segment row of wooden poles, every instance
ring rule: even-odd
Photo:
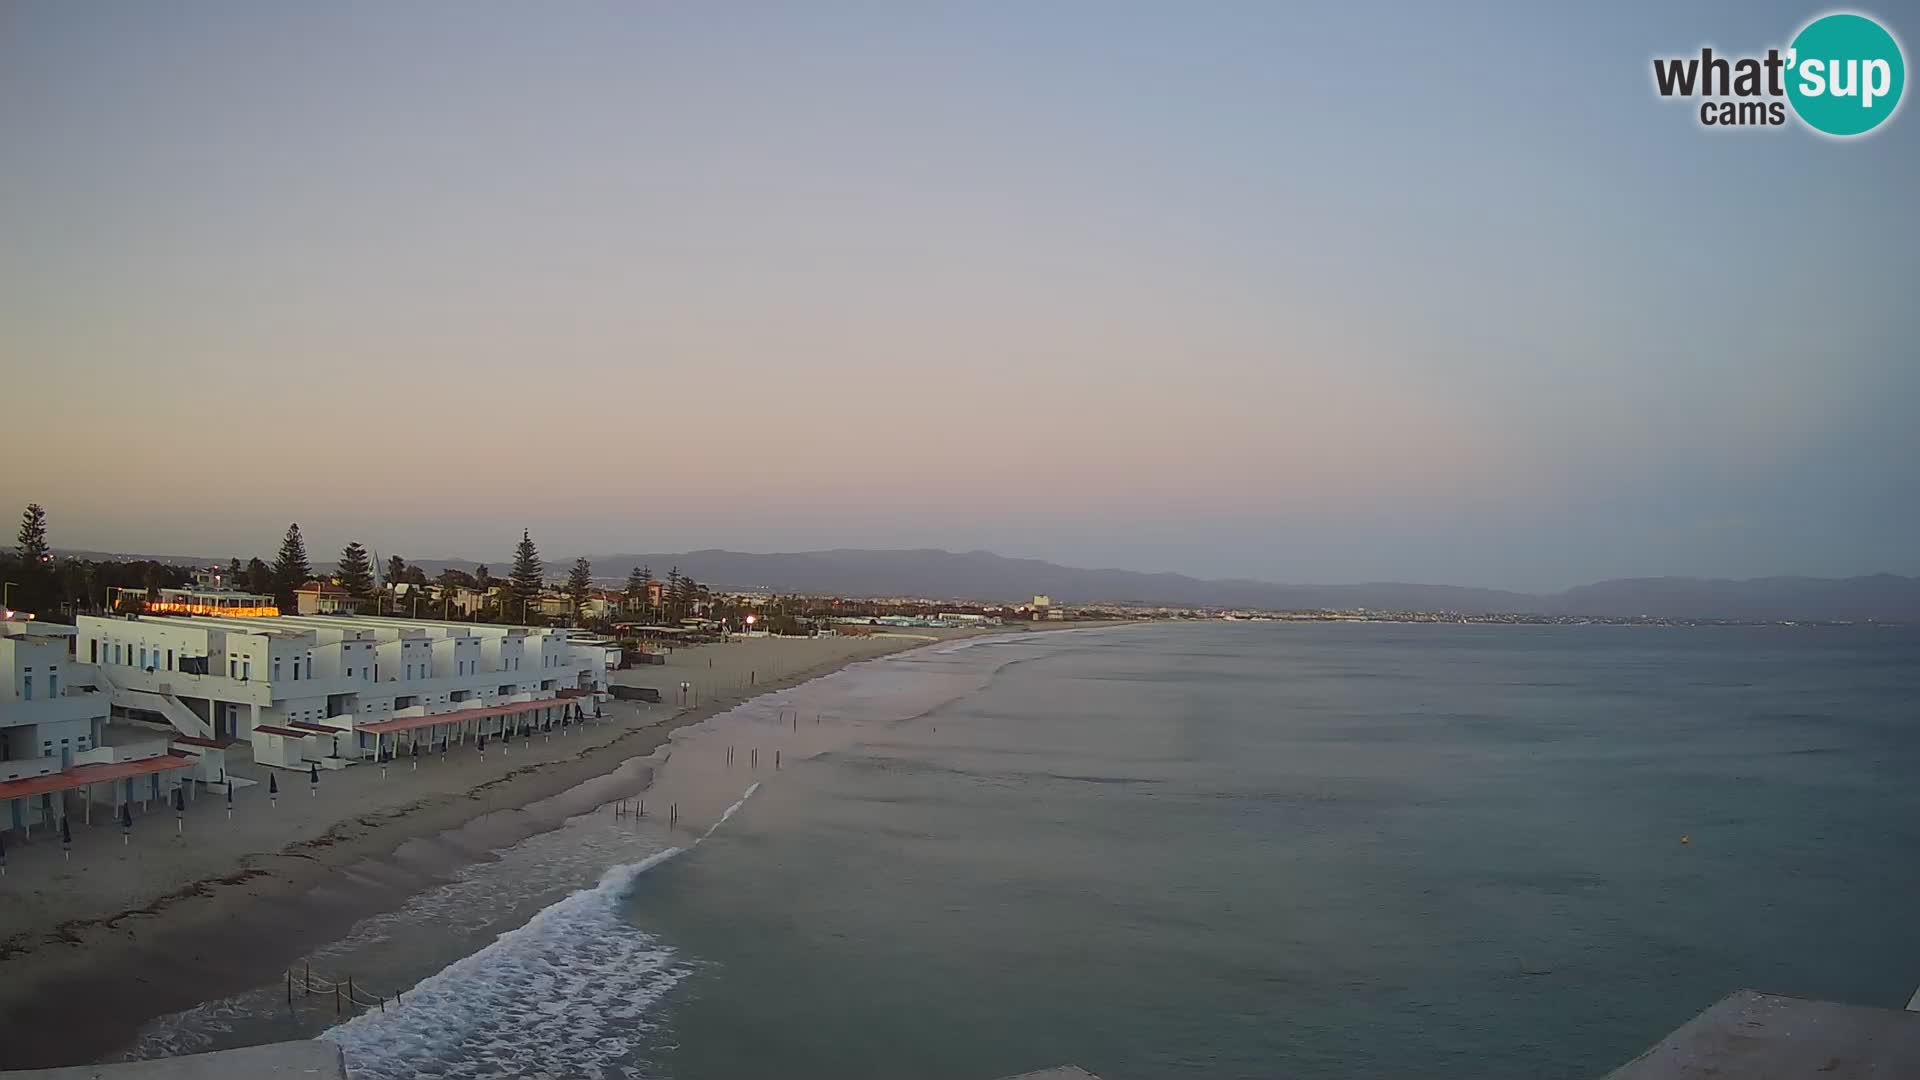
[[[343,1015],[348,1008],[377,1008],[383,1013],[388,999],[385,995],[368,993],[356,987],[352,975],[347,975],[341,980],[331,980],[313,974],[310,961],[304,964],[297,981],[293,969],[286,971],[286,998],[289,1006],[293,1005],[296,981],[300,983],[302,996],[310,996],[317,992],[323,996],[329,993],[333,996],[336,1016]],[[397,989],[391,998],[397,1006],[402,1003],[402,994]]]
[[[618,800],[611,804],[615,818],[628,817],[637,818],[647,816],[645,798],[634,800]],[[668,803],[668,826],[676,825],[678,816],[677,803]]]

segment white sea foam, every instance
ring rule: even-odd
[[[698,844],[739,810],[760,786],[756,782],[687,848],[668,848],[638,862],[610,868],[594,888],[580,890],[535,914],[528,922],[405,991],[401,1004],[355,1017],[321,1035],[343,1047],[354,1080],[385,1080],[421,1076],[473,1079],[508,1076],[596,1078],[619,1074],[639,1035],[648,1030],[647,1010],[691,971],[674,950],[621,917],[620,902],[641,875]]]
[[[701,839],[708,837],[735,814],[744,804],[760,788],[760,783],[756,781],[747,788],[739,799],[725,809],[717,820],[702,834]]]

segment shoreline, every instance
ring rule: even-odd
[[[317,832],[272,850],[243,854],[231,871],[187,878],[116,910],[81,914],[16,930],[0,941],[0,960],[10,978],[0,982],[0,1068],[36,1068],[97,1062],[123,1052],[145,1024],[161,1016],[263,985],[301,956],[343,935],[359,920],[395,907],[505,848],[647,788],[675,733],[762,695],[782,691],[857,663],[963,638],[1041,632],[1112,624],[1065,625],[837,639],[844,648],[765,681],[724,653],[726,643],[678,651],[674,663],[620,671],[618,682],[667,685],[694,682],[700,704],[679,708],[612,702],[615,733],[577,751],[489,775],[462,763],[475,783],[377,807],[344,810]],[[744,660],[762,663],[776,643]]]

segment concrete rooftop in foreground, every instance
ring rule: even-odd
[[[339,1046],[329,1042],[312,1040],[286,1042],[152,1060],[0,1073],[7,1080],[297,1080],[348,1080]]]
[[[1722,1000],[1601,1080],[1908,1080],[1920,1077],[1920,1013],[1791,998],[1742,990]],[[149,1061],[1,1073],[3,1080],[190,1080],[347,1080],[340,1052],[332,1043],[306,1040]],[[1091,1073],[1066,1064],[1003,1080],[1100,1080]]]
[[[1920,1012],[1858,1006],[1777,996],[1746,990],[1730,995],[1667,1036],[1646,1053],[1608,1074],[1603,1080],[1901,1080],[1920,1077]]]

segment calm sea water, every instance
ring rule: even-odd
[[[680,733],[646,819],[594,815],[520,845],[320,953],[315,967],[359,972],[365,985],[409,986],[406,1006],[330,1028],[358,1076],[952,1077],[973,1080],[1069,1061],[1112,1077],[1595,1077],[1728,992],[1743,987],[1899,1007],[1920,983],[1920,632],[1891,630],[1206,624],[1053,634],[937,647],[854,667]],[[171,1019],[148,1033],[148,1053],[312,1033],[335,1023],[324,1011],[288,1014],[278,985]],[[671,799],[692,823],[668,829],[657,810]]]
[[[1016,656],[981,690],[782,776],[703,849],[638,880],[621,914],[689,957],[689,974],[664,1001],[644,1056],[671,1077],[986,1077],[1071,1060],[1113,1078],[1196,1076],[1587,1077],[1606,1071],[1733,988],[1748,987],[1898,1007],[1920,982],[1920,637],[1877,630],[1556,628],[1231,624],[1135,630],[988,650]]]

